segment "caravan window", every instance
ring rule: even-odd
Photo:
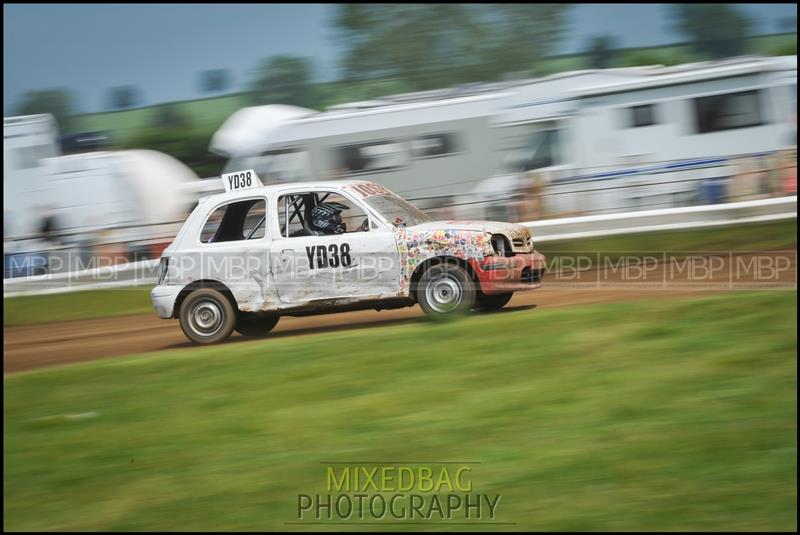
[[[395,169],[407,165],[408,159],[406,147],[402,142],[394,140],[386,140],[382,141],[342,146],[336,149],[339,165],[347,173],[354,173]]]
[[[759,99],[760,92],[756,90],[702,97],[694,99],[694,106],[696,117],[696,127],[697,133],[707,133],[732,129],[758,126],[764,124],[764,119],[762,115]]]
[[[645,104],[630,107],[625,110],[629,113],[628,126],[632,128],[639,127],[651,126],[656,124],[655,109],[655,104]]]
[[[560,147],[559,142],[560,132],[556,129],[550,129],[537,132],[531,136],[527,149],[529,157],[525,165],[525,170],[532,170],[561,164],[559,155]]]
[[[420,136],[412,140],[412,152],[415,158],[419,158],[439,156],[456,153],[458,150],[455,143],[455,133],[450,132]]]
[[[562,131],[558,122],[549,121],[542,123],[535,123],[506,127],[501,134],[501,139],[504,155],[502,163],[505,172],[517,173],[563,164],[561,141]]]

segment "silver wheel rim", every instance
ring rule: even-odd
[[[446,313],[451,312],[458,307],[462,300],[463,294],[460,282],[453,276],[449,274],[444,274],[440,278],[430,281],[426,287],[425,293],[427,302],[432,309],[439,313]]]
[[[192,305],[189,315],[189,325],[191,330],[197,335],[206,337],[214,335],[222,328],[223,322],[223,313],[221,308],[216,301],[208,299],[201,299]]]

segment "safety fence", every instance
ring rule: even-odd
[[[529,221],[520,223],[530,229],[535,243],[626,234],[711,227],[784,220],[797,218],[797,195],[791,196],[743,201],[731,203],[649,210],[624,213],[605,214],[537,221]],[[140,285],[154,285],[157,277],[158,258],[112,265],[100,265],[87,269],[4,279],[4,297],[72,292],[92,289],[126,287]]]

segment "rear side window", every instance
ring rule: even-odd
[[[405,166],[408,162],[408,154],[404,143],[396,140],[384,140],[374,142],[343,146],[336,149],[340,168],[347,174],[371,171],[381,171],[395,169]]]
[[[200,234],[200,242],[205,243],[211,243],[246,240],[251,239],[259,239],[265,237],[266,221],[266,203],[264,199],[251,199],[231,203],[219,207],[210,214]]]

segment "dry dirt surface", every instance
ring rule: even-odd
[[[518,293],[501,312],[551,308],[584,304],[645,299],[661,299],[714,294],[725,291],[750,290],[797,289],[796,250],[737,255],[727,254],[710,257],[695,257],[689,261],[635,260],[623,266],[618,262],[598,268],[576,271],[565,268],[554,274],[545,275],[543,287],[538,290]],[[160,320],[153,314],[4,328],[4,372],[9,373],[48,366],[158,350],[192,347],[181,331],[177,320]],[[283,317],[267,339],[425,320],[419,306],[409,308],[377,312],[372,310],[303,317]],[[235,333],[225,344],[238,343],[248,340]]]

